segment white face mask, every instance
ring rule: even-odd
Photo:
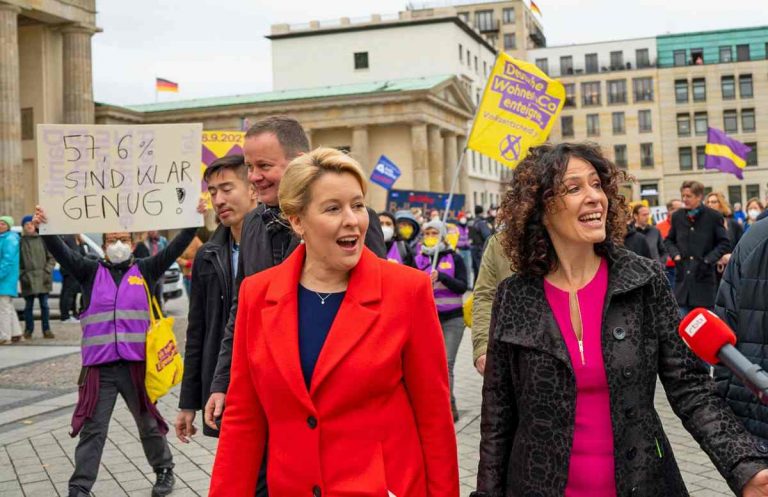
[[[756,209],[751,209],[748,211],[748,215],[749,217],[752,221],[756,220],[760,213],[760,211]]]
[[[387,242],[391,241],[394,235],[394,228],[390,226],[382,226],[383,237],[384,237],[385,242]]]
[[[127,261],[131,255],[131,247],[128,245],[120,241],[118,241],[106,247],[106,254],[110,262],[117,264]]]

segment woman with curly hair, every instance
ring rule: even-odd
[[[604,156],[596,144],[566,144],[538,146],[518,167],[502,205],[502,244],[515,274],[499,285],[493,311],[483,391],[480,456],[477,496],[497,497],[526,496],[548,497],[625,496],[682,497],[688,494],[654,406],[655,378],[659,376],[675,413],[713,461],[736,494],[751,497],[768,495],[768,446],[748,434],[721,399],[716,396],[707,370],[677,335],[678,309],[661,268],[655,261],[635,255],[621,246],[626,227],[627,207],[618,189],[629,178]]]

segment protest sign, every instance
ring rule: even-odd
[[[388,190],[392,188],[393,185],[400,176],[402,171],[390,160],[386,156],[382,155],[373,169],[370,179],[372,182],[377,184]]]
[[[223,157],[233,155],[242,155],[245,131],[212,130],[202,132],[202,153],[201,176],[203,176],[208,166],[216,160]],[[209,210],[213,208],[208,191],[207,183],[202,181],[201,188],[202,194],[208,205]]]
[[[529,148],[545,142],[565,102],[565,88],[560,82],[551,79],[533,64],[515,59],[502,52],[498,56],[488,81],[466,146],[498,161],[508,167],[513,168],[526,156]]]
[[[38,126],[37,154],[39,203],[46,211],[48,223],[41,225],[41,234],[66,234],[83,232],[138,231],[181,228],[202,225],[202,217],[197,211],[201,181],[201,124],[135,125],[54,125],[42,124]]]
[[[437,209],[441,211],[445,211],[449,197],[449,193],[444,193],[421,191],[397,190],[394,189],[389,192],[387,204],[387,210],[391,212],[413,208],[421,208],[424,213],[431,209]],[[464,209],[465,201],[465,195],[461,194],[454,194],[451,199],[451,206],[447,210],[448,218],[456,218],[459,212]]]

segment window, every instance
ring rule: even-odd
[[[641,159],[641,167],[645,168],[654,166],[653,147],[653,143],[640,143]]]
[[[573,74],[573,56],[560,56],[560,71],[561,75],[569,75]]]
[[[587,117],[587,136],[599,136],[600,132],[599,123],[599,114],[589,114],[585,117]]]
[[[466,52],[467,65],[470,66],[471,66],[471,55],[469,49],[467,49]]]
[[[625,133],[625,112],[612,112],[612,126],[613,134],[616,135]]]
[[[614,145],[614,161],[616,165],[620,168],[625,169],[627,168],[627,145]]]
[[[354,67],[357,71],[357,69],[368,69],[369,67],[368,52],[355,52],[354,55]]]
[[[651,110],[639,110],[638,113],[638,122],[639,132],[643,133],[652,131]]]
[[[742,45],[736,45],[736,61],[750,61],[750,48],[748,44],[744,44]]]
[[[463,62],[463,48],[461,44],[460,43],[458,47],[459,51],[459,58],[460,62]]]
[[[610,66],[611,70],[619,70],[624,69],[623,52],[621,51],[611,51],[610,54]]]
[[[728,186],[728,199],[732,206],[736,203],[742,203],[741,185],[736,185],[732,186]]]
[[[626,103],[626,80],[612,80],[607,82],[608,103],[613,104]]]
[[[692,86],[693,102],[699,102],[706,101],[706,83],[704,78],[694,78],[692,81]]]
[[[732,62],[732,46],[720,46],[719,49],[719,62],[723,63]]]
[[[752,198],[760,198],[759,185],[760,184],[753,184],[749,185],[746,185],[746,195],[747,201]]]
[[[676,103],[687,103],[689,99],[688,92],[688,82],[687,78],[682,80],[675,80],[675,93]]]
[[[563,107],[576,107],[575,90],[575,84],[571,83],[563,85],[565,89],[566,99]]]
[[[678,149],[679,161],[679,169],[682,171],[689,171],[693,169],[692,156],[692,151],[691,147],[681,147]]]
[[[483,63],[483,73],[484,77],[486,77],[488,76],[488,72],[487,63],[485,60]]]
[[[478,58],[476,55],[474,58],[474,65],[475,73],[478,74],[479,72]]]
[[[690,124],[690,115],[686,113],[684,114],[678,114],[676,119],[677,125],[677,136],[690,136],[691,132]]]
[[[695,49],[691,49],[691,64],[694,65],[703,65],[704,63],[703,51],[700,47]]]
[[[35,140],[34,107],[29,107],[27,108],[21,108],[21,134],[22,140]]]
[[[640,194],[641,198],[647,201],[649,205],[654,206],[659,205],[658,183],[651,183],[647,184],[640,184]]]
[[[589,106],[600,105],[601,101],[600,90],[600,82],[585,82],[581,84],[582,101],[584,106]]]
[[[548,59],[546,58],[540,58],[535,61],[537,67],[542,70],[545,74],[549,74],[548,65]]]
[[[653,78],[649,77],[642,78],[633,78],[634,102],[653,101],[654,96],[653,85]]]
[[[755,109],[742,109],[741,113],[742,123],[742,132],[755,132]]]
[[[504,8],[502,12],[502,20],[504,24],[513,24],[515,21],[515,11],[514,7],[510,7],[508,8]]]
[[[515,33],[504,33],[503,37],[504,49],[507,50],[511,50],[516,49],[516,44]]]
[[[636,62],[637,68],[641,68],[650,67],[649,50],[647,49],[636,49]]]
[[[573,116],[561,116],[561,121],[562,137],[574,137]]]
[[[708,116],[707,112],[696,112],[694,115],[694,129],[696,135],[706,135],[708,126]]]
[[[586,73],[595,73],[599,71],[598,62],[598,57],[596,53],[590,54],[585,54],[585,69]]]
[[[736,110],[727,110],[723,112],[723,128],[726,133],[734,133],[738,131],[738,118]]]
[[[686,64],[686,51],[684,50],[675,50],[673,53],[673,65],[676,66],[685,66]]]
[[[493,10],[483,10],[475,12],[475,25],[479,31],[490,31],[494,30],[493,14]]]
[[[739,92],[741,98],[753,98],[753,80],[751,74],[744,74],[739,76]]]
[[[696,159],[697,169],[705,169],[706,156],[705,151],[705,146],[701,145],[696,147]]]
[[[757,143],[753,142],[749,142],[744,144],[751,148],[747,156],[746,163],[747,166],[758,166],[757,151]]]
[[[722,98],[725,100],[735,99],[735,80],[734,76],[722,76],[721,81],[721,86]]]

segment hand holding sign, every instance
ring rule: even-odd
[[[140,126],[116,125],[38,125],[38,157],[39,197],[48,215],[48,223],[40,232],[62,234],[86,231],[140,231],[178,228],[202,225],[202,219],[196,208],[200,185],[201,125],[195,124]]]

